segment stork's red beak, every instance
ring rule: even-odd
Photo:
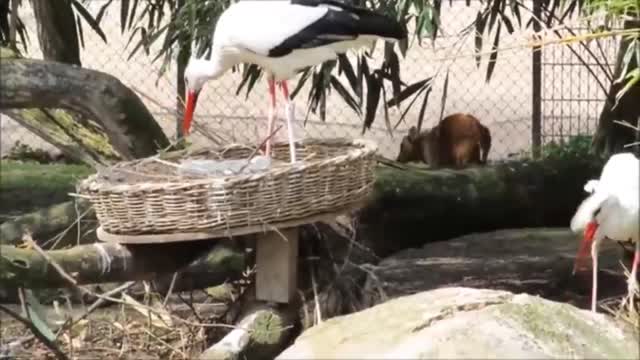
[[[183,120],[183,135],[188,135],[190,130],[191,125],[199,93],[199,91],[188,90],[186,100],[186,107]]]
[[[591,247],[593,242],[593,238],[598,226],[597,222],[592,221],[587,224],[583,234],[583,239],[578,250],[575,261],[573,271],[574,274],[579,270],[586,268],[586,260],[589,256]]]

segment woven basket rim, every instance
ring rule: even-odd
[[[296,142],[296,146],[317,145],[334,145],[350,147],[344,154],[315,160],[310,160],[294,164],[286,163],[280,164],[275,168],[256,174],[236,174],[221,176],[208,176],[204,178],[182,178],[178,180],[144,181],[126,184],[115,184],[98,180],[99,172],[95,173],[80,181],[76,186],[78,193],[93,191],[117,193],[131,192],[133,189],[151,191],[164,189],[168,186],[175,190],[198,186],[227,187],[239,182],[256,181],[269,176],[285,175],[293,171],[302,171],[314,167],[322,167],[328,164],[338,164],[354,158],[358,158],[372,154],[377,151],[377,145],[374,141],[362,138],[353,139],[341,137],[337,138],[306,138]],[[236,143],[221,147],[210,147],[200,148],[189,153],[191,155],[213,152],[223,153],[234,148],[248,148],[246,144]],[[108,168],[118,168],[144,161],[159,156],[155,155],[150,157],[120,162]],[[288,146],[288,141],[273,142],[273,147]],[[189,155],[183,158],[188,159]]]

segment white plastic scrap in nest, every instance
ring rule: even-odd
[[[271,158],[264,156],[256,156],[249,161],[245,159],[229,159],[225,160],[193,159],[181,161],[178,167],[178,173],[181,175],[195,175],[216,176],[246,174],[253,174],[266,171],[271,167]]]

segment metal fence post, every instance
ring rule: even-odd
[[[541,59],[541,52],[542,50],[540,46],[535,46],[532,50],[532,123],[531,130],[532,152],[534,158],[539,158],[541,151],[541,134],[542,112],[541,79],[542,72]],[[533,14],[536,19],[540,19],[542,11],[542,0],[533,0]],[[533,30],[537,33],[541,30],[541,26],[539,22],[534,20],[533,25]]]

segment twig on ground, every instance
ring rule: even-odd
[[[621,125],[631,129],[635,131],[640,131],[640,128],[629,123],[630,122],[624,121],[614,120],[613,122]]]
[[[58,264],[50,257],[31,239],[31,243],[35,250],[39,252],[56,271],[75,288],[84,293],[98,298],[121,304],[130,305],[130,304],[123,300],[110,296],[98,294],[83,286],[78,285],[76,280],[70,275]],[[186,325],[205,327],[213,327],[236,328],[236,326],[224,324],[210,324],[196,323],[185,320],[173,314],[169,313],[172,318]],[[155,309],[149,306],[142,304],[136,304],[140,308],[146,310],[158,316],[162,315]]]
[[[183,358],[188,358],[188,356],[182,351],[176,348],[158,337],[146,328],[142,328],[142,329],[145,333],[149,335],[149,337],[159,342],[173,351],[183,356]]]
[[[311,272],[312,288],[314,296],[314,302],[315,304],[314,313],[316,320],[317,324],[319,324],[323,322],[322,317],[318,295],[317,286],[315,278],[315,268],[312,264],[311,267]]]
[[[75,324],[89,316],[92,313],[103,304],[106,302],[105,297],[99,297],[85,312],[85,313],[76,319],[69,319],[61,326],[56,335],[58,338],[66,329],[71,327]],[[102,296],[112,296],[127,290],[135,284],[135,281],[130,281],[116,288],[102,294]]]
[[[178,274],[178,272],[174,272],[170,285],[164,300],[163,303],[163,307],[167,308],[166,307],[166,305],[171,294],[172,294]]]

